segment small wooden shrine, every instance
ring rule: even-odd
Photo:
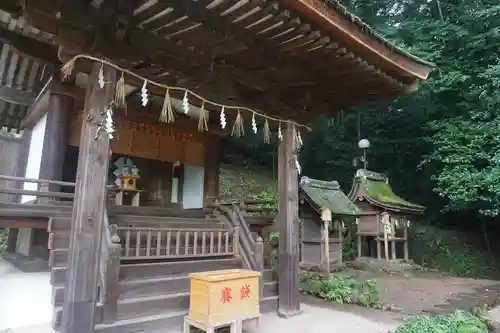
[[[356,172],[351,190],[348,196],[364,213],[359,217],[357,225],[357,247],[358,257],[375,257],[382,260],[382,245],[385,260],[397,260],[397,248],[402,244],[403,259],[408,260],[408,229],[411,225],[409,218],[410,215],[421,215],[426,207],[409,202],[400,197],[393,192],[387,176],[383,174],[363,169],[361,169]],[[376,246],[376,253],[373,247]]]
[[[338,267],[342,265],[342,253],[343,229],[346,222],[354,221],[361,211],[358,208],[344,193],[341,189],[337,181],[325,181],[317,180],[306,177],[302,177],[299,186],[299,216],[301,220],[300,245],[300,262],[303,267],[320,267],[324,271],[329,272],[331,266]]]

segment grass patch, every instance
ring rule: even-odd
[[[325,278],[315,277],[310,274],[301,274],[302,293],[313,296],[338,304],[353,304],[371,308],[382,308],[381,298],[379,293],[376,280],[370,279],[362,282],[352,277],[339,275],[333,275],[329,278]]]
[[[447,315],[437,316],[421,316],[411,319],[406,323],[390,333],[486,333],[491,332],[493,328],[487,318],[465,311],[458,310]]]

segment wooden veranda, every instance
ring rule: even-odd
[[[306,0],[96,0],[38,0],[34,1],[2,0],[0,6],[4,19],[0,29],[0,41],[13,48],[3,52],[0,63],[4,70],[18,63],[9,56],[14,51],[17,58],[26,57],[45,69],[40,78],[51,79],[50,86],[56,93],[49,101],[37,97],[44,85],[10,85],[3,80],[0,89],[0,98],[7,107],[0,109],[0,126],[22,130],[36,115],[38,103],[48,103],[58,110],[51,123],[62,122],[59,116],[82,96],[86,95],[82,106],[86,117],[93,110],[103,110],[113,97],[117,73],[113,68],[104,65],[104,89],[98,88],[97,79],[101,64],[83,60],[77,62],[68,83],[59,82],[60,65],[75,56],[83,53],[106,59],[152,81],[187,88],[220,104],[243,105],[283,120],[283,137],[279,144],[279,222],[281,237],[279,256],[279,313],[286,317],[299,313],[298,183],[295,162],[297,151],[295,128],[288,120],[305,125],[322,115],[331,116],[341,110],[377,100],[390,99],[416,90],[432,69],[432,65],[408,54],[385,40],[336,1]],[[79,146],[78,172],[75,188],[68,261],[68,276],[62,333],[88,333],[93,329],[99,257],[106,191],[106,179],[109,165],[110,141],[106,134],[95,138],[96,124],[83,122]],[[61,151],[54,147],[49,165],[41,166],[46,179],[54,179]],[[88,74],[85,95],[75,85],[80,73]],[[132,91],[140,89],[142,82],[135,77],[126,77]],[[165,91],[150,87],[153,101],[164,97]],[[210,128],[218,126],[218,117],[210,117],[207,122]],[[148,117],[159,119],[159,107],[156,112],[148,108]],[[228,122],[234,121],[237,112],[228,112]],[[202,103],[195,98],[189,101],[200,108]],[[61,135],[68,131],[68,126],[58,127]],[[30,72],[25,66],[11,71]],[[183,96],[173,91],[172,97],[181,100]],[[53,136],[53,146],[58,147],[58,136]],[[281,122],[271,124],[273,134]],[[217,131],[230,134],[231,127]],[[208,111],[221,111],[205,104]]]

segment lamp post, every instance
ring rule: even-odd
[[[368,164],[366,154],[367,149],[370,148],[370,143],[368,139],[361,139],[358,143],[358,147],[361,149],[363,149],[363,156],[362,158],[364,167],[363,167],[366,171]]]

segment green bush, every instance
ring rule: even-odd
[[[278,249],[279,247],[279,240],[280,236],[279,232],[271,232],[269,235],[269,243],[274,249]]]
[[[368,280],[364,282],[361,282],[353,278],[344,276],[332,276],[328,279],[314,278],[306,274],[301,275],[302,288],[302,292],[306,294],[339,304],[355,304],[367,307],[376,308],[381,308],[381,300],[375,280]]]
[[[488,333],[488,326],[486,322],[479,317],[464,311],[458,310],[453,313],[441,316],[431,317],[433,316],[422,316],[411,319],[406,323],[390,333]]]
[[[7,247],[8,229],[0,229],[0,255],[4,253],[6,251]]]

